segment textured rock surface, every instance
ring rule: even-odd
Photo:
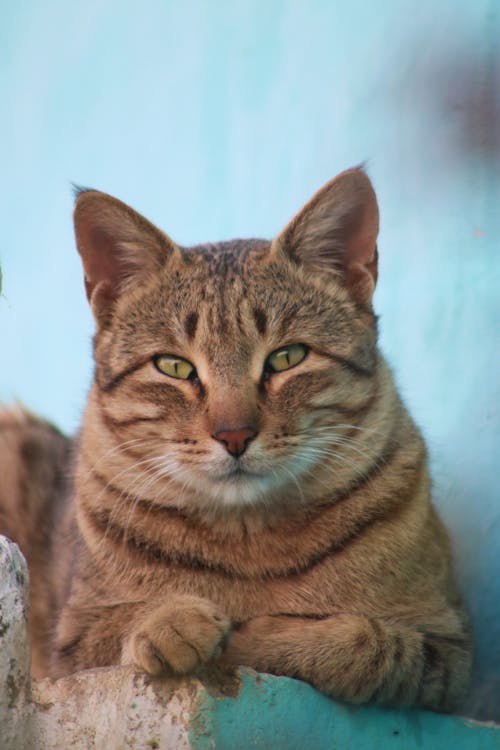
[[[27,565],[17,545],[0,536],[0,748],[23,747],[19,743],[26,731],[26,705],[28,685],[29,657],[29,650],[26,632],[26,599],[28,580]]]
[[[0,750],[203,750],[323,750],[355,748],[362,750],[377,750],[387,744],[395,750],[434,750],[451,747],[455,750],[492,750],[500,747],[500,728],[419,711],[386,711],[374,708],[357,708],[335,703],[300,681],[257,674],[251,670],[240,670],[239,675],[208,674],[193,678],[165,680],[152,679],[129,668],[121,667],[85,671],[56,681],[44,680],[29,684],[29,653],[26,628],[26,597],[28,576],[25,561],[16,545],[0,536]]]
[[[199,680],[152,681],[128,668],[118,668],[87,671],[56,681],[45,680],[29,684],[29,650],[26,627],[26,602],[28,575],[26,563],[17,546],[0,535],[0,749],[5,750],[50,750],[62,748],[112,750],[126,748],[159,748],[184,750],[191,747],[188,737],[188,717],[198,704],[203,687]]]
[[[53,750],[60,748],[97,748],[101,750],[120,750],[124,748],[159,748],[187,750],[191,747],[188,736],[189,717],[199,699],[199,692],[203,689],[197,681],[186,681],[175,684],[154,685],[144,676],[135,674],[128,668],[117,668],[83,672],[56,682],[42,681],[33,687],[33,706],[36,716],[35,724],[38,743],[37,747]]]

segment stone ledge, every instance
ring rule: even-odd
[[[4,750],[231,750],[261,749],[278,750],[345,750],[349,749],[378,750],[386,745],[395,750],[492,750],[500,747],[500,727],[425,712],[384,710],[371,707],[357,708],[334,702],[300,681],[259,674],[243,668],[235,675],[225,673],[201,675],[195,678],[153,679],[126,667],[90,670],[54,681],[46,680],[30,683],[28,678],[29,652],[26,629],[26,604],[27,570],[25,561],[16,545],[0,536],[0,747]]]

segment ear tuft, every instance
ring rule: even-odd
[[[102,326],[106,325],[112,313],[114,304],[123,292],[161,269],[169,258],[181,253],[172,241],[151,223],[127,205],[109,195],[93,190],[78,188],[74,212],[74,224],[77,247],[83,263],[87,296],[98,324]]]
[[[316,271],[336,274],[359,302],[368,303],[371,299],[377,278],[377,263],[378,257],[376,243],[379,225],[379,216],[376,196],[370,180],[360,167],[343,172],[320,189],[292,220],[272,244],[275,252],[284,254],[296,262]]]
[[[73,196],[75,200],[82,194],[86,192],[100,192],[91,188],[78,185],[77,183],[71,182],[71,187]]]

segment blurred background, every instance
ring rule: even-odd
[[[500,4],[495,0],[348,0],[175,0],[87,0],[82,4],[59,0],[3,2],[0,30],[0,260],[4,277],[0,307],[0,402],[18,399],[71,434],[77,429],[91,375],[92,322],[84,296],[80,264],[73,242],[71,181],[109,192],[135,207],[182,244],[249,236],[273,237],[316,189],[342,169],[364,162],[377,190],[381,209],[380,276],[374,304],[381,319],[381,345],[394,369],[402,393],[426,437],[430,449],[437,505],[453,536],[457,570],[476,629],[476,676],[468,714],[500,720],[500,485],[498,354],[499,349],[500,153]]]

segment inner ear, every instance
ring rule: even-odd
[[[283,253],[296,262],[317,271],[336,274],[356,297],[365,303],[370,301],[377,278],[377,239],[379,224],[379,215],[376,195],[370,180],[362,169],[352,169],[342,173],[321,188],[284,229],[272,244],[275,253]]]
[[[92,190],[84,190],[77,195],[74,212],[74,224],[77,247],[82,259],[87,297],[98,324],[105,325],[108,321],[117,298],[125,291],[161,269],[170,257],[180,256],[180,250],[170,239],[146,219],[127,205],[109,195]]]

